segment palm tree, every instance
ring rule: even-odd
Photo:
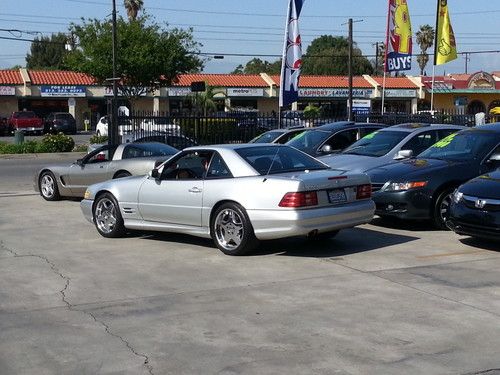
[[[197,92],[191,95],[190,96],[190,100],[192,104],[192,107],[198,111],[203,112],[204,117],[211,112],[216,112],[217,108],[215,97],[218,94],[223,94],[220,87],[206,85],[205,91],[200,93]]]
[[[124,0],[124,7],[126,8],[127,14],[129,21],[135,21],[137,17],[138,12],[143,8],[143,0]]]
[[[421,51],[417,57],[417,61],[419,65],[421,71],[421,75],[424,75],[424,70],[429,60],[429,56],[426,52],[428,48],[432,47],[434,43],[435,33],[434,29],[430,25],[426,24],[427,25],[421,25],[419,29],[416,34],[416,40],[420,47]]]

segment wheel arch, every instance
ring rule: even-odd
[[[212,208],[210,212],[209,219],[209,227],[211,231],[211,224],[215,213],[219,207],[227,203],[237,204],[238,205],[244,209],[245,209],[242,204],[237,201],[229,199],[225,199],[217,202]]]
[[[92,204],[92,214],[94,213],[95,205],[99,198],[103,195],[107,193],[111,195],[116,199],[115,195],[110,191],[105,189],[103,189],[96,193]]]
[[[433,217],[434,209],[435,209],[435,205],[439,196],[446,190],[454,188],[456,188],[463,183],[463,181],[453,180],[454,181],[449,181],[442,184],[436,189],[432,195],[431,204],[429,208],[431,217]]]
[[[118,175],[122,173],[126,173],[131,176],[133,174],[129,172],[130,171],[123,169],[119,169],[121,170],[116,171],[113,176],[113,179],[117,178]]]

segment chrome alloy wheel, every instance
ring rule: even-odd
[[[451,193],[445,196],[444,196],[440,204],[439,209],[440,219],[444,224],[449,217],[449,211],[452,199],[453,194]]]
[[[228,250],[232,250],[236,248],[240,245],[244,235],[244,230],[243,221],[239,213],[229,208],[220,212],[215,219],[215,235],[218,243],[224,248]]]
[[[104,233],[107,234],[111,233],[115,227],[117,223],[117,216],[116,212],[117,208],[112,200],[108,198],[101,198],[97,203],[95,210],[94,216],[95,222],[99,230]]]
[[[40,189],[42,193],[43,196],[47,198],[51,198],[54,196],[55,190],[55,182],[53,177],[49,174],[44,174],[41,179],[40,184]]]

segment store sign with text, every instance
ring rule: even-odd
[[[86,87],[77,85],[64,86],[58,85],[49,85],[45,86],[41,86],[40,93],[41,97],[86,97]]]
[[[192,92],[190,87],[169,87],[167,91],[168,91],[168,96],[175,97],[182,97],[190,95]]]
[[[387,97],[408,98],[414,98],[418,95],[417,94],[416,90],[408,89],[386,89],[385,92],[385,96]]]
[[[263,97],[264,95],[264,89],[260,88],[228,88],[227,91],[227,96],[232,97]]]
[[[15,87],[9,86],[0,86],[0,96],[14,96],[15,94]]]
[[[321,89],[311,88],[309,89],[305,88],[303,89],[299,89],[299,97],[306,98],[347,98],[349,95],[349,89]],[[373,94],[373,89],[353,89],[353,97],[360,98],[370,98]]]

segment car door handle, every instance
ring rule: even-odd
[[[192,193],[201,193],[202,191],[203,190],[197,187],[194,187],[188,190],[188,191]]]

